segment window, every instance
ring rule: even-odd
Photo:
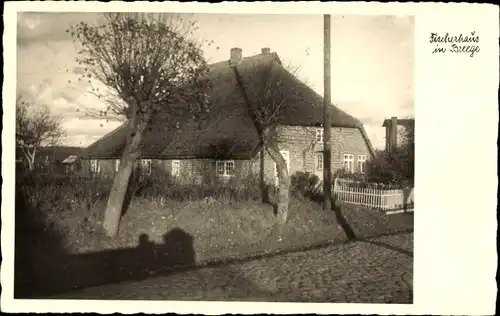
[[[116,159],[115,162],[115,172],[119,172],[118,171],[120,164],[120,159]]]
[[[100,162],[97,160],[91,160],[90,163],[90,171],[93,173],[99,173],[100,171]]]
[[[172,176],[179,176],[180,174],[180,160],[173,160],[172,163]]]
[[[142,160],[141,161],[141,173],[144,175],[151,175],[152,163],[150,159],[144,159]]]
[[[229,177],[233,176],[234,174],[234,161],[217,161],[216,164],[216,172],[218,176]]]
[[[322,143],[324,142],[324,138],[323,135],[324,129],[322,128],[317,128],[316,131],[316,142],[318,143]]]
[[[318,155],[317,153],[316,166],[316,170],[321,171],[319,170],[323,170],[323,160],[324,156],[323,158],[323,153],[319,153]]]
[[[346,171],[353,172],[354,162],[354,158],[352,154],[344,154],[344,168]]]
[[[358,172],[363,173],[365,173],[366,169],[366,155],[358,155],[357,160]]]

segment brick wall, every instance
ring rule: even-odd
[[[103,178],[112,178],[114,175],[114,161],[116,160],[106,159],[100,159],[102,160],[98,160],[100,165],[100,169],[99,176]],[[91,171],[91,160],[86,159],[82,159],[82,167],[79,173],[85,176],[91,176],[95,174]]]
[[[212,159],[184,159],[180,161],[180,174],[177,180],[182,183],[198,183],[205,180],[207,181],[216,179],[216,161]],[[151,159],[151,174],[143,176],[147,178],[155,178],[170,177],[172,173],[173,160]],[[245,178],[250,175],[254,169],[252,160],[233,160],[234,164],[236,180]],[[115,173],[115,159],[99,159],[100,167],[100,171],[99,176],[103,178],[112,178]],[[83,167],[81,172],[85,175],[90,176],[93,174],[90,170],[90,160],[82,160]]]
[[[322,155],[323,143],[316,143],[316,128],[299,126],[281,126],[278,131],[279,150],[286,150],[289,154],[289,174],[292,175],[297,172],[313,172],[321,179],[324,171],[316,169],[317,156]],[[368,146],[359,129],[353,128],[337,128],[332,128],[331,146],[332,150],[332,171],[343,168],[343,160],[344,154],[350,154],[354,156],[353,165],[357,167],[357,155],[366,155],[367,161],[371,158]],[[215,176],[216,160],[208,159],[180,159],[180,180],[184,182],[198,182],[209,176]],[[234,160],[235,166],[235,178],[241,179],[251,174],[259,175],[260,169],[260,152],[253,160]],[[173,165],[172,160],[165,160],[153,159],[151,177],[156,177],[164,175],[171,175]],[[264,157],[264,176],[267,183],[275,183],[276,179],[274,162],[266,151]],[[115,171],[114,160],[101,160],[101,175],[105,177],[113,176]],[[89,160],[84,160],[82,169],[88,173],[90,169]]]
[[[297,172],[311,172],[316,174],[321,179],[323,176],[323,171],[316,168],[317,156],[322,154],[323,148],[323,143],[316,143],[316,127],[290,126],[283,126],[279,128],[278,135],[279,149],[288,151],[290,159],[289,164],[289,174],[292,175]],[[344,154],[350,154],[354,156],[354,166],[357,166],[357,155],[365,155],[368,161],[371,157],[368,146],[359,129],[353,128],[336,128],[331,129],[331,141],[332,155],[331,162],[333,171],[343,168],[343,160]],[[266,181],[271,182],[275,181],[275,164],[266,152],[264,156],[265,164],[265,177]],[[256,169],[258,173],[258,163]]]

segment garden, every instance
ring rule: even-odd
[[[316,181],[308,175],[303,174],[292,177],[292,195],[290,201],[288,219],[278,235],[273,209],[274,191],[269,189],[270,203],[263,203],[257,179],[249,179],[238,185],[229,186],[222,184],[179,185],[165,179],[142,181],[133,187],[127,202],[128,206],[122,217],[118,234],[112,239],[102,232],[103,214],[111,185],[110,181],[82,177],[75,175],[36,173],[17,174],[16,181],[16,214],[15,291],[16,297],[35,297],[62,292],[77,288],[143,278],[182,266],[200,265],[231,260],[243,260],[251,257],[305,248],[327,243],[339,243],[348,241],[343,225],[347,223],[358,239],[406,231],[413,229],[413,217],[406,214],[386,215],[363,207],[344,205],[339,207],[344,223],[339,222],[338,212],[324,211],[318,202],[320,197],[310,184]],[[189,243],[165,250],[166,236],[175,230],[189,237]],[[157,256],[167,252],[171,254],[166,258],[152,260],[149,255],[154,252]],[[188,261],[183,259],[185,248],[191,248],[193,254]],[[144,242],[150,248],[144,248]]]

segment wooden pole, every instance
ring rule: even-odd
[[[331,126],[329,114],[329,110],[331,102],[331,80],[330,53],[331,55],[330,15],[324,15],[324,114],[323,129],[324,157],[323,161],[324,165],[323,172],[323,182],[324,186],[323,190],[324,194],[324,203],[323,208],[326,210],[331,210],[332,198],[332,183],[331,160]]]

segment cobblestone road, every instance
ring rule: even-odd
[[[80,290],[57,298],[103,299],[206,300],[216,300],[312,302],[391,303],[413,303],[413,233],[393,236],[373,239],[283,255],[241,263],[214,267],[208,267],[176,273],[167,276],[155,277],[144,281],[118,284]]]

